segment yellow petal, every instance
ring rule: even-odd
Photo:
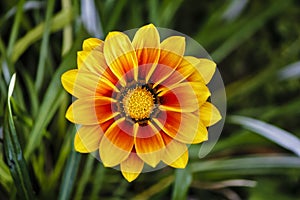
[[[74,88],[75,82],[77,78],[78,70],[76,69],[72,69],[74,70],[70,70],[64,73],[61,77],[61,81],[63,86],[66,91],[78,98],[80,95],[80,93],[78,94],[79,96],[75,95],[74,92]]]
[[[184,143],[189,144],[203,142],[201,141],[207,140],[208,134],[206,127],[203,125],[200,119],[199,115],[196,115],[192,113],[184,113],[168,111],[161,111],[161,113],[156,117],[158,118],[153,118],[153,121],[168,135],[178,141]]]
[[[149,24],[140,28],[136,33],[133,39],[132,44],[135,49],[138,61],[139,69],[139,77],[142,79],[146,79],[147,83],[149,79],[154,70],[156,65],[158,62],[160,55],[160,38],[159,34],[157,30],[153,24]]]
[[[141,172],[143,168],[144,164],[144,162],[135,154],[137,153],[130,153],[129,157],[124,161],[120,164],[120,168],[123,175],[128,182],[131,182],[137,178]]]
[[[126,34],[119,32],[111,32],[106,36],[103,52],[104,50],[104,56],[106,61],[108,65],[112,71],[121,82],[121,84],[125,84],[125,81],[123,76],[126,75],[127,79],[131,79],[134,75],[135,80],[137,80],[138,73],[137,70],[138,62],[136,54],[133,46],[132,45],[130,40]]]
[[[187,79],[187,80],[192,82],[196,82],[200,81],[205,83],[205,84],[209,83],[209,82],[213,76],[215,72],[216,68],[216,64],[212,61],[208,59],[202,58],[199,59],[199,63],[195,65],[196,69]]]
[[[108,121],[108,120],[113,118],[117,113],[113,113],[111,109],[112,109],[112,105],[111,105],[113,101],[111,98],[103,97],[96,97],[94,98],[79,99],[75,101],[74,101],[68,109],[66,113],[66,118],[70,121],[74,123],[85,125],[94,125]]]
[[[78,98],[92,97],[94,96],[101,95],[105,95],[109,96],[113,91],[114,89],[118,89],[111,82],[103,77],[97,75],[92,73],[80,70],[74,69],[75,70],[70,70],[64,73],[61,78],[62,84],[66,91]]]
[[[161,103],[160,108],[163,110],[167,110],[181,112],[192,112],[200,108],[196,105],[198,105],[198,97],[199,89],[192,86],[196,83],[183,82],[185,83],[176,84],[173,88],[163,88],[160,90],[158,90]],[[200,84],[202,85],[206,88],[205,84]],[[202,95],[205,95],[204,90]]]
[[[177,168],[185,168],[188,162],[188,150],[186,150],[178,159],[173,162],[174,163],[168,164],[172,167]]]
[[[196,95],[198,100],[198,105],[201,105],[206,102],[208,98],[211,94],[208,88],[204,83],[200,82],[188,82],[191,86],[195,92]]]
[[[200,116],[201,120],[206,127],[211,126],[218,122],[222,118],[220,113],[218,109],[212,104],[209,102],[205,102],[200,108]]]
[[[103,135],[103,130],[102,130],[100,125],[95,125],[91,126],[82,126],[77,132],[75,136],[74,145],[76,151],[83,153],[87,153],[92,152],[98,149],[99,147],[100,141]]]
[[[104,42],[101,40],[97,38],[89,38],[85,40],[84,39],[83,45],[82,47],[84,51],[98,50],[99,51],[103,52],[103,48]]]
[[[135,129],[136,131],[134,140],[135,144],[135,148],[138,155],[142,160],[151,166],[154,167],[158,164],[161,159],[161,155],[164,149],[164,143],[158,130],[149,122],[149,124],[141,126],[139,124],[135,124]]]
[[[208,140],[208,131],[206,127],[204,125],[201,120],[199,120],[198,127],[196,133],[196,135],[194,139],[191,143],[193,144],[197,144],[202,142]]]
[[[81,51],[77,52],[77,63],[78,69],[85,70],[99,75],[103,75],[108,66],[107,66],[103,53],[99,51],[95,51],[93,50],[91,51]]]
[[[180,63],[183,57],[185,50],[185,38],[181,36],[173,36],[166,38],[161,44],[161,55],[159,61],[160,64],[163,64],[172,68],[176,68]]]
[[[166,39],[161,43],[160,48],[161,49],[160,53],[160,57],[158,63],[159,63],[157,67],[155,69],[150,79],[151,83],[154,83],[154,87],[161,83],[163,81],[170,76],[179,64],[180,64],[184,54],[185,48],[185,38],[180,36],[171,36]]]
[[[216,63],[215,63],[211,60],[202,58],[198,60],[200,61],[199,64],[197,66],[198,69],[201,74],[203,79],[204,79],[205,83],[205,84],[209,83],[209,82],[213,76],[215,72],[216,68]]]
[[[184,144],[173,139],[167,135],[166,134],[162,134],[166,147],[164,153],[162,157],[162,161],[168,165],[173,167],[176,168],[185,168],[186,165],[188,161],[188,150],[186,144]]]
[[[168,87],[172,87],[177,84],[183,81],[193,73],[194,73],[196,69],[196,65],[199,63],[199,59],[196,58],[191,56],[184,56],[181,62],[177,68],[176,69],[166,80],[161,83],[161,85]],[[204,82],[204,81],[205,80],[201,81]]]
[[[100,143],[99,154],[100,152],[100,157],[105,167],[112,167],[117,165],[127,159],[131,152],[134,144],[134,140],[133,135],[129,134],[133,134],[132,125],[123,118],[121,118],[113,123],[106,131]]]

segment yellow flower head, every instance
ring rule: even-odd
[[[64,73],[61,78],[63,86],[68,92],[77,98],[66,112],[66,118],[72,122],[81,125],[75,137],[75,149],[79,152],[85,153],[98,151],[104,166],[109,167],[120,166],[123,176],[129,181],[136,179],[143,169],[145,163],[155,168],[160,161],[175,168],[184,168],[188,161],[188,144],[199,143],[207,140],[208,136],[207,128],[220,120],[221,116],[218,110],[208,99],[211,95],[207,85],[215,72],[216,64],[208,59],[185,56],[185,38],[181,36],[172,36],[160,41],[160,36],[155,26],[151,24],[139,28],[131,42],[127,35],[121,32],[110,32],[104,41],[94,38],[86,39],[83,44],[83,51],[78,52],[78,69],[71,70]]]

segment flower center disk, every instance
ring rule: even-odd
[[[149,118],[154,106],[154,98],[151,92],[149,91],[145,88],[137,87],[138,88],[128,90],[126,95],[124,97],[122,102],[126,115],[137,121],[140,121]]]

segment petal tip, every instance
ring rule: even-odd
[[[122,171],[122,174],[125,179],[129,182],[135,181],[134,180],[138,177],[140,173],[133,173]]]
[[[151,23],[150,24],[143,26],[146,28],[155,28],[156,29],[155,25]]]
[[[121,34],[123,34],[121,32],[117,31],[111,31],[113,32],[109,32],[108,35],[107,35],[105,40],[107,40],[120,35]]]

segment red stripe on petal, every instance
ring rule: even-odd
[[[196,93],[196,92],[192,86],[189,82],[185,82],[183,83],[177,84],[175,87],[171,88],[162,88],[159,94],[157,95],[160,97],[161,105],[162,108],[167,110],[181,112],[192,112],[198,109],[198,99]]]
[[[151,119],[167,134],[171,137],[180,142],[189,144],[194,143],[198,143],[207,140],[207,137],[208,133],[206,128],[201,121],[199,115],[196,115],[192,113],[184,113],[168,111],[161,111],[161,113],[165,113],[166,114],[161,114],[156,118]],[[163,116],[166,115],[166,118],[162,118],[159,116]]]
[[[133,128],[131,123],[127,121],[123,118],[114,122],[106,131],[100,143],[100,146],[99,151],[101,159],[104,165],[110,167],[120,164],[122,162],[127,159],[133,148],[134,142],[133,132]]]
[[[138,63],[134,47],[132,45],[130,40],[126,34],[119,32],[110,32],[107,36],[105,40],[104,49],[103,48],[105,59],[108,65],[117,78],[121,81],[122,85],[126,85],[126,80],[124,80],[124,76],[125,76],[129,79],[131,79],[134,73],[135,79],[137,79],[137,71]]]
[[[112,111],[112,107],[113,101],[111,98],[103,97],[95,97],[97,98],[93,98],[79,99],[73,102],[66,112],[66,118],[72,122],[75,123],[85,125],[93,125],[97,124],[102,123],[111,119],[119,113],[113,113]]]
[[[149,24],[140,28],[136,33],[133,39],[132,44],[135,49],[138,61],[139,69],[138,67],[139,78],[142,80],[146,80],[147,83],[158,62],[160,55],[160,38],[159,34],[157,30],[153,24]],[[144,65],[148,65],[145,69],[140,67]]]
[[[137,130],[136,129],[135,140],[135,149],[140,158],[146,162],[148,164],[153,167],[154,167],[158,164],[161,159],[161,155],[162,151],[164,148],[164,144],[160,134],[158,130],[149,122],[149,124],[145,125],[142,126],[137,124],[135,125]]]

